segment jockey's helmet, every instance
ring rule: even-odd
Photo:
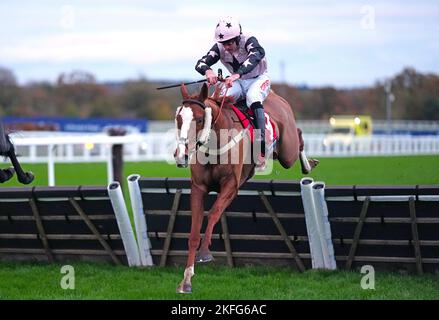
[[[215,40],[218,42],[222,42],[230,40],[239,37],[242,33],[241,25],[240,24],[238,20],[232,17],[227,17],[220,19],[216,27],[215,32]]]

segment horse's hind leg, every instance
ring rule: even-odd
[[[297,130],[299,141],[299,157],[301,165],[302,172],[303,174],[307,174],[312,171],[312,169],[318,165],[319,161],[316,159],[308,159],[305,154],[304,149],[304,142],[301,129],[297,128]]]
[[[282,140],[278,142],[276,155],[277,153],[277,159],[283,168],[287,169],[291,168],[294,164],[298,157],[298,150],[294,147],[298,145],[292,140]]]

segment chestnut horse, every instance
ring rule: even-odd
[[[255,169],[255,161],[245,161],[251,153],[252,147],[246,130],[236,118],[235,114],[231,107],[231,99],[224,97],[220,97],[218,87],[213,96],[208,97],[208,86],[204,84],[198,96],[189,96],[185,86],[180,86],[183,99],[182,105],[177,110],[175,119],[177,134],[177,147],[174,156],[178,167],[187,167],[190,161],[191,179],[191,196],[190,200],[192,221],[188,244],[189,250],[184,278],[177,288],[178,293],[192,293],[191,279],[194,274],[194,262],[210,262],[213,258],[209,250],[213,229],[224,211],[236,197],[240,186],[254,175]],[[264,108],[274,122],[276,131],[279,138],[273,154],[283,167],[287,169],[293,166],[296,160],[300,158],[303,173],[308,173],[319,161],[305,158],[303,151],[303,142],[300,131],[296,128],[294,115],[291,107],[286,101],[275,93],[271,91],[264,103]],[[199,246],[201,238],[200,230],[202,225],[204,213],[204,198],[211,191],[217,191],[217,197],[208,215],[208,223],[197,257],[195,252]],[[220,137],[221,131],[225,129],[231,130],[235,134],[224,141],[213,141],[214,146],[207,147],[211,136],[215,133],[216,137]],[[223,152],[212,152],[217,161],[200,161],[207,153],[216,147]],[[235,156],[235,161],[218,161],[218,157],[224,157],[225,153],[228,160]]]

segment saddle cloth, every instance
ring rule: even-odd
[[[233,110],[242,124],[243,128],[247,128],[249,125],[249,130],[252,143],[254,142],[254,124],[250,121],[249,116],[253,116],[253,111],[249,108],[247,112],[248,116],[242,111],[238,108],[236,106],[232,105]],[[277,139],[277,134],[275,130],[275,125],[273,121],[268,114],[264,112],[265,114],[265,135],[266,145],[269,146]]]

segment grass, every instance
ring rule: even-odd
[[[375,290],[363,290],[360,285],[363,274],[359,272],[335,271],[334,272],[309,270],[302,274],[286,267],[249,267],[232,269],[224,266],[206,265],[196,266],[196,275],[193,279],[193,295],[180,295],[175,293],[175,289],[182,276],[182,268],[171,267],[140,269],[114,266],[109,264],[93,263],[71,263],[75,271],[75,290],[63,290],[60,284],[63,276],[60,272],[61,264],[52,264],[2,263],[0,265],[0,299],[162,299],[171,300],[175,299],[192,300],[202,299],[235,300],[250,300],[333,299],[378,299],[403,299],[430,300],[439,298],[439,278],[434,275],[413,276],[388,273],[376,273]]]
[[[409,157],[392,157],[322,158],[319,165],[309,176],[317,180],[323,181],[328,185],[394,185],[439,184],[439,156],[411,156]],[[87,164],[56,164],[55,168],[56,176],[56,185],[106,185],[106,165],[102,163],[91,163]],[[149,177],[190,177],[190,170],[178,168],[165,162],[127,162],[124,166],[124,177],[134,173]],[[303,176],[300,171],[300,166],[298,161],[291,170],[284,169],[275,161],[272,173],[268,175],[257,175],[254,179],[300,180]],[[25,169],[33,171],[36,177],[32,185],[47,185],[47,166],[43,164],[24,164]],[[18,181],[14,178],[2,186],[19,186]]]

